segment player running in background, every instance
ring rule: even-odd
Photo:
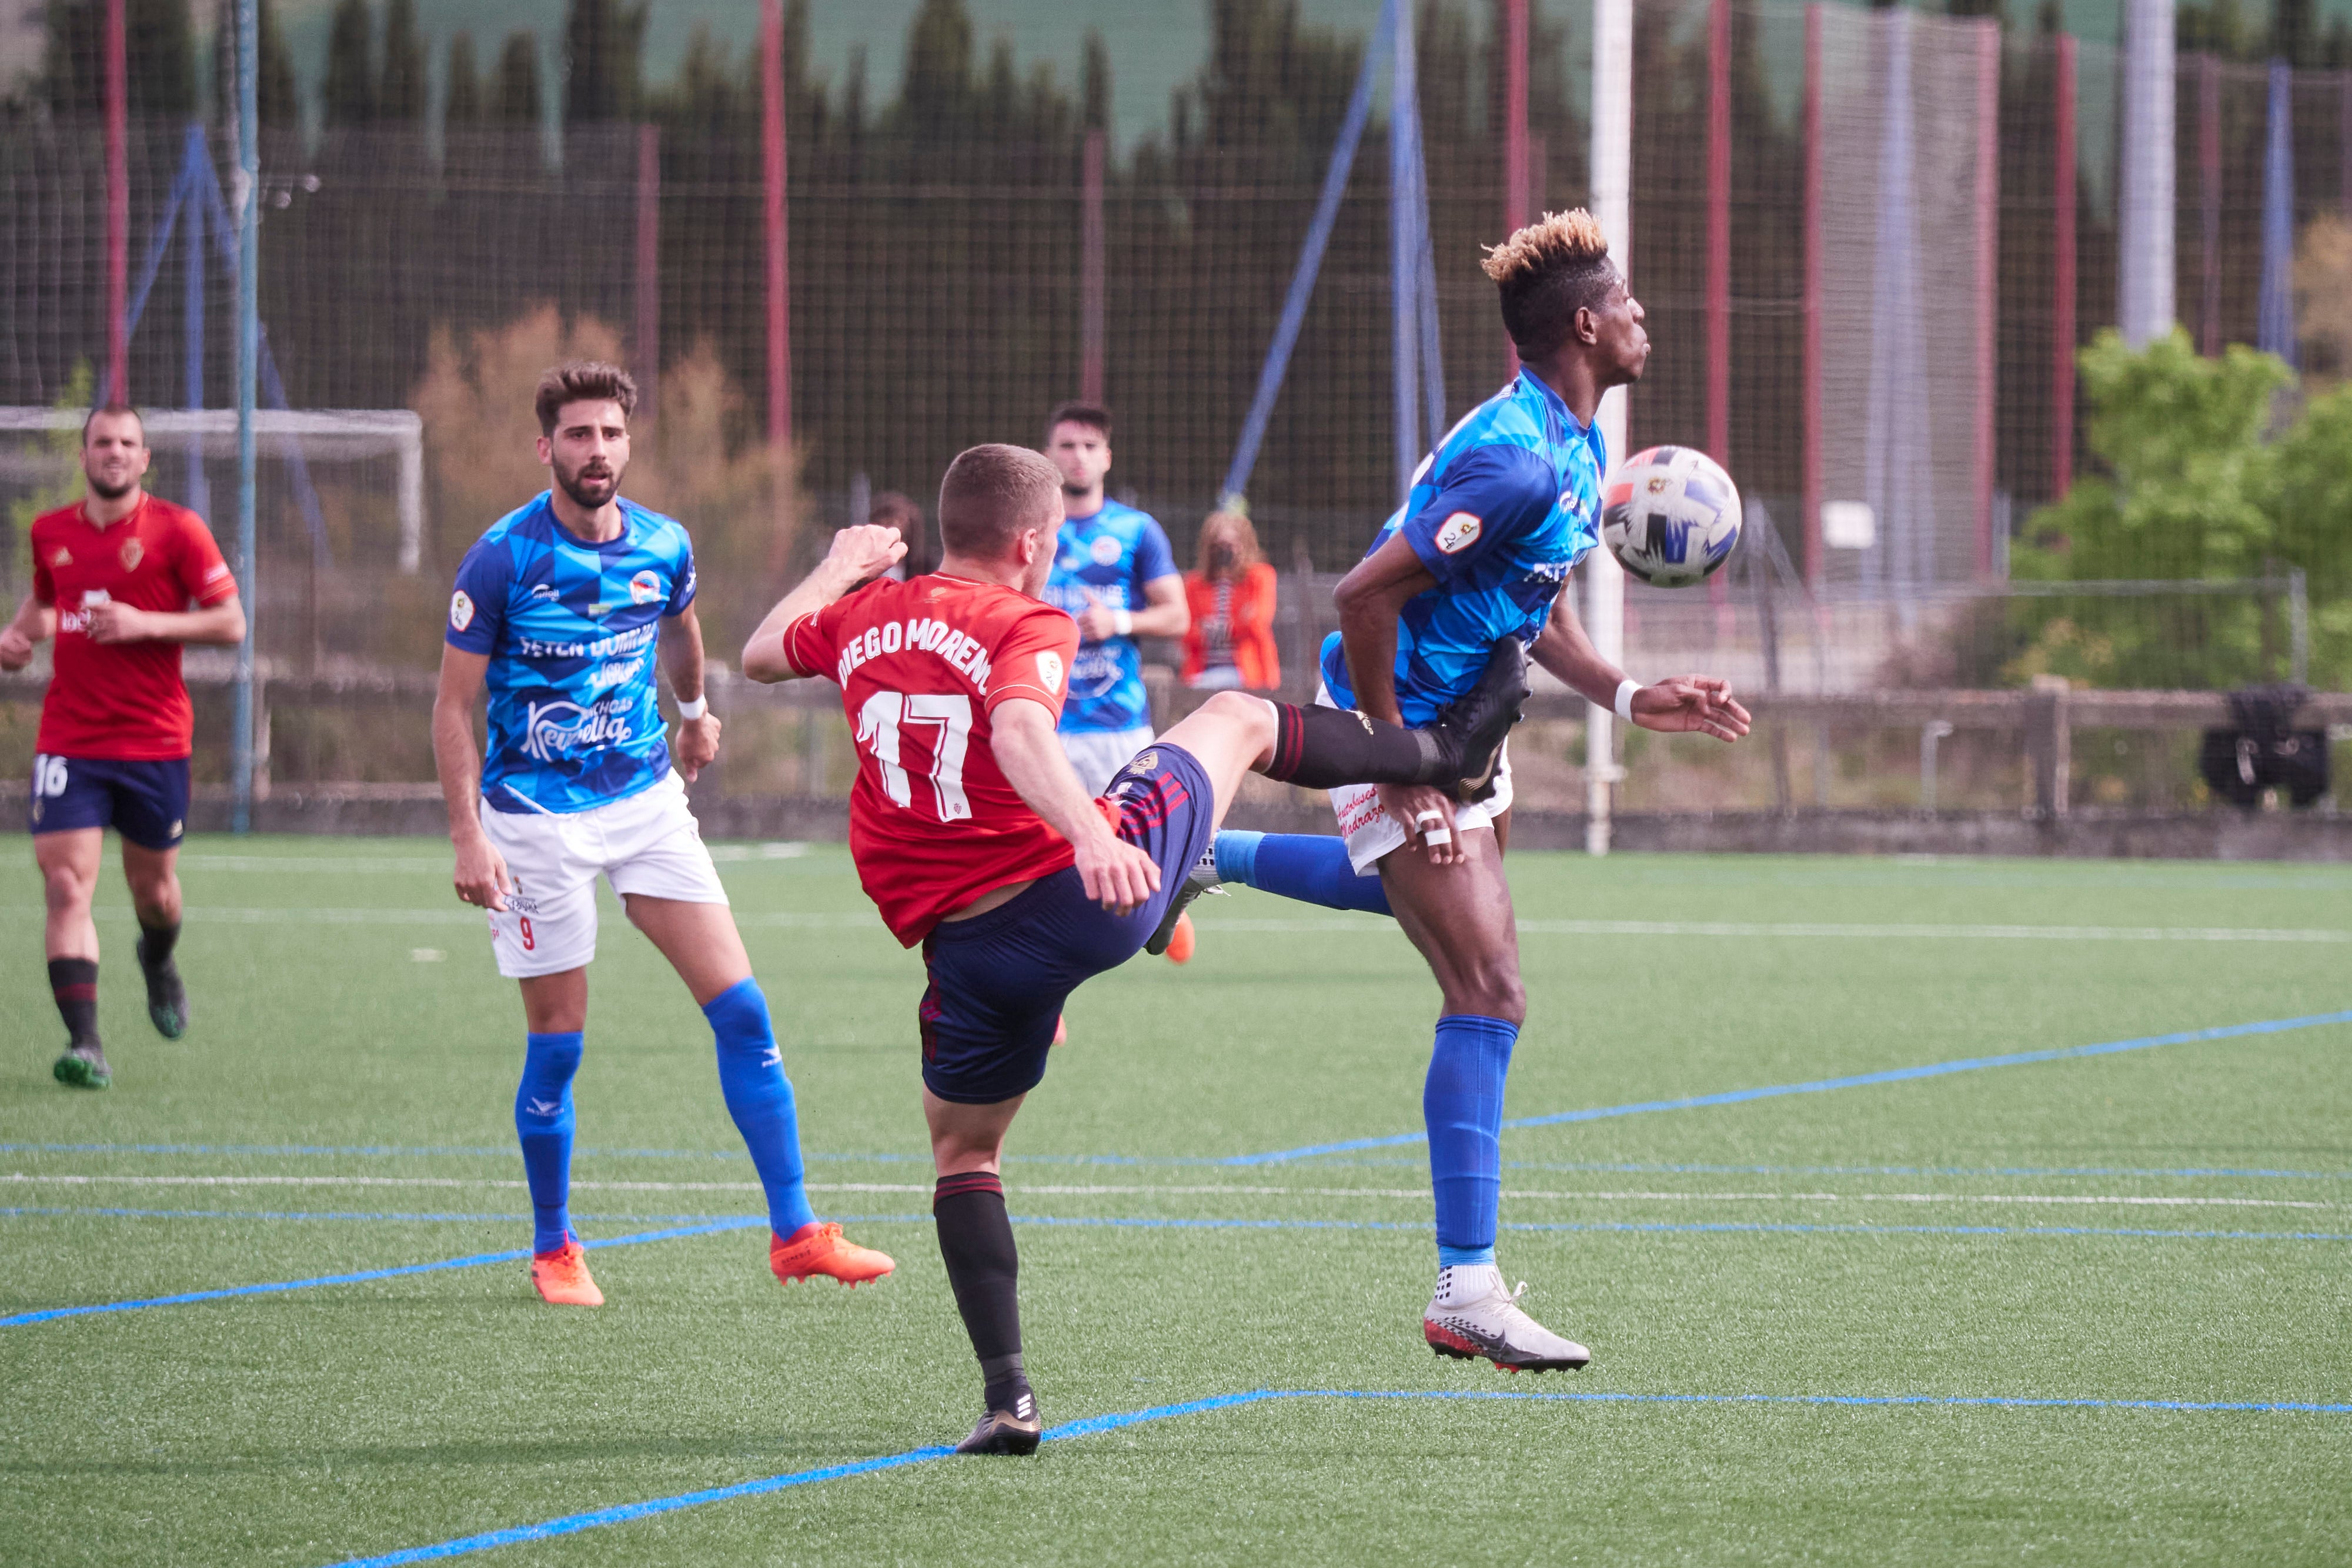
[[[1190,626],[1190,606],[1166,535],[1154,517],[1105,497],[1105,479],[1112,463],[1110,416],[1102,407],[1074,402],[1058,405],[1047,417],[1045,453],[1061,473],[1065,514],[1045,597],[1076,620],[1081,636],[1058,728],[1062,746],[1081,783],[1090,794],[1099,793],[1125,763],[1153,739],[1137,636],[1181,638]],[[1192,950],[1191,921],[1181,915],[1170,956],[1181,964]]]
[[[514,1113],[534,1210],[533,1285],[551,1304],[603,1304],[567,1213],[573,1115],[570,1084],[582,1059],[600,873],[687,985],[714,1030],[721,1093],[761,1178],[772,1223],[771,1268],[786,1283],[822,1273],[853,1285],[890,1272],[891,1259],[845,1240],[839,1225],[818,1223],[806,1199],[793,1093],[765,1001],[688,802],[656,704],[655,656],[667,666],[682,720],[674,758],[689,779],[717,757],[720,724],[708,713],[691,543],[680,524],[617,497],[631,454],[627,422],[637,394],[630,376],[610,364],[574,362],[550,371],[536,389],[540,460],[552,470],[551,488],[494,524],[463,559],[450,604],[432,736],[456,852],[456,895],[487,909],[499,972],[520,982],[529,1033]],[[488,678],[488,765],[473,742],[472,707]]]
[[[1316,788],[1370,779],[1450,785],[1487,769],[1527,691],[1511,661],[1422,730],[1411,731],[1330,707],[1297,707],[1235,692],[1220,693],[1120,768],[1106,799],[1093,799],[1057,744],[1055,727],[1080,636],[1070,618],[1041,599],[1052,570],[1063,502],[1055,465],[1022,448],[991,444],[961,454],[943,480],[938,513],[946,554],[937,571],[903,582],[870,581],[904,551],[890,529],[861,526],[838,534],[824,564],[769,613],[742,653],[743,673],[761,682],[823,676],[839,683],[860,754],[851,800],[850,843],[865,888],[903,945],[922,946],[929,983],[919,1008],[924,1105],[938,1176],[933,1207],[941,1254],[983,1376],[985,1415],[961,1451],[1031,1453],[1042,1429],[1024,1366],[1016,1292],[1017,1258],[999,1173],[1003,1140],[1026,1093],[1040,1081],[1063,1000],[1084,979],[1120,964],[1173,920],[1173,900],[1246,770]]]
[[[122,862],[141,934],[135,950],[146,984],[150,1020],[167,1040],[183,1036],[190,1009],[173,954],[181,931],[182,893],[175,868],[190,795],[193,709],[182,674],[182,644],[239,644],[247,628],[235,581],[201,517],[146,493],[141,483],[152,459],[138,413],[111,403],[85,419],[80,456],[87,493],[82,502],[37,517],[29,529],[34,588],[0,637],[0,669],[23,669],[40,639],[58,639],[37,738],[27,819],[47,896],[45,944],[53,998],[70,1036],[54,1075],[68,1085],[102,1090],[111,1080],[97,1026],[98,934],[90,914],[105,827],[113,826],[122,841]]]
[[[1597,543],[1606,454],[1594,418],[1603,392],[1639,379],[1650,352],[1642,308],[1628,293],[1596,222],[1582,211],[1548,216],[1513,235],[1485,261],[1524,366],[1512,382],[1466,416],[1417,469],[1408,498],[1336,591],[1341,630],[1325,642],[1321,670],[1328,699],[1392,722],[1422,724],[1479,676],[1494,651],[1519,647],[1573,690],[1644,728],[1734,740],[1748,732],[1748,716],[1722,680],[1694,675],[1642,686],[1598,654],[1576,618],[1571,570]],[[1342,838],[1219,833],[1213,869],[1196,869],[1187,894],[1223,878],[1334,907],[1392,913],[1430,965],[1444,998],[1423,1095],[1440,1246],[1437,1290],[1424,1315],[1424,1337],[1437,1353],[1527,1370],[1582,1367],[1588,1350],[1545,1329],[1518,1308],[1495,1260],[1499,1195],[1499,1139],[1507,1071],[1526,1009],[1509,887],[1502,865],[1512,796],[1507,756],[1485,798],[1464,802],[1435,788],[1387,786],[1331,791]]]

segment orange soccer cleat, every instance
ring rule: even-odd
[[[814,1222],[797,1230],[790,1239],[771,1234],[770,1265],[780,1281],[788,1284],[819,1275],[834,1278],[852,1287],[881,1278],[894,1270],[895,1263],[889,1255],[847,1241],[838,1222]]]
[[[533,1254],[530,1280],[541,1297],[551,1305],[603,1306],[604,1299],[586,1267],[583,1249],[576,1239],[567,1237],[564,1246],[556,1251]]]
[[[1186,963],[1193,955],[1195,945],[1195,929],[1189,914],[1181,914],[1176,920],[1164,955],[1170,962],[1180,965]]]

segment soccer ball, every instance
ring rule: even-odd
[[[1741,530],[1742,512],[1739,494],[1727,473],[1701,451],[1664,444],[1636,454],[1613,471],[1602,487],[1601,540],[1628,572],[1654,587],[1676,588],[1693,585],[1714,572],[1728,559]]]

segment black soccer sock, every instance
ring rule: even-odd
[[[75,1045],[98,1042],[97,998],[98,963],[94,960],[73,958],[48,959],[47,969],[55,1003]]]
[[[1305,787],[1328,789],[1360,783],[1453,784],[1458,777],[1434,735],[1374,720],[1358,711],[1276,702],[1277,737],[1272,759],[1263,771],[1267,778]]]
[[[992,1173],[971,1172],[940,1177],[935,1187],[934,1214],[940,1246],[955,1297],[986,1384],[986,1408],[1013,1409],[1014,1397],[1030,1388],[1024,1373],[1017,1296],[1018,1259],[1000,1179]]]
[[[141,936],[138,955],[143,968],[152,971],[169,961],[180,935],[181,924],[175,920],[167,925],[150,925],[142,921],[140,925]]]

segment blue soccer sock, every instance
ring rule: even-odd
[[[1349,861],[1345,841],[1337,837],[1305,834],[1271,834],[1234,830],[1219,831],[1214,839],[1215,863],[1219,879],[1328,908],[1392,915],[1381,877],[1357,875]]]
[[[805,1194],[793,1092],[783,1070],[765,998],[755,978],[746,977],[702,1007],[715,1034],[719,1072],[724,1101],[746,1145],[764,1188],[774,1234],[786,1239],[815,1220]]]
[[[1435,1044],[1424,1088],[1424,1115],[1428,1135],[1441,1267],[1493,1262],[1498,1216],[1500,1180],[1499,1142],[1507,1073],[1519,1026],[1502,1019],[1476,1015],[1446,1015],[1437,1020]]]
[[[578,1031],[556,1033],[527,1033],[525,1062],[515,1103],[515,1120],[533,1207],[535,1252],[551,1252],[563,1247],[568,1237],[568,1182],[574,1124],[571,1083],[583,1058],[583,1036]]]

